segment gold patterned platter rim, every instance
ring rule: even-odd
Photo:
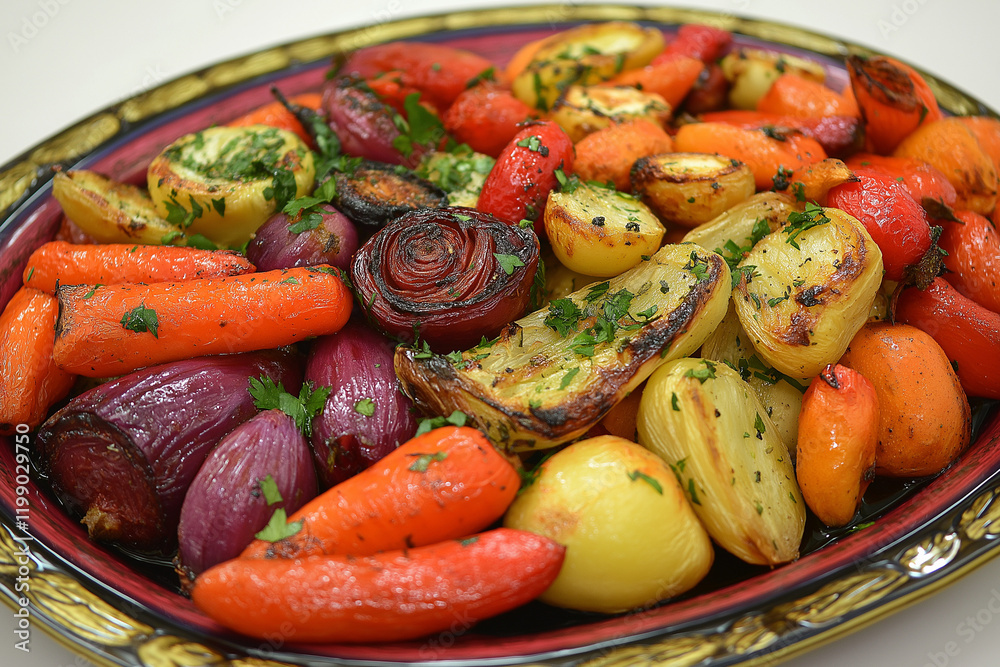
[[[996,537],[1000,530],[1000,417],[983,405],[978,440],[949,471],[928,482],[889,489],[866,510],[877,522],[861,531],[827,534],[816,531],[803,559],[773,571],[741,570],[671,603],[614,617],[567,615],[553,621],[538,607],[479,626],[414,642],[377,646],[293,646],[280,639],[257,643],[223,631],[202,616],[169,583],[161,565],[142,562],[89,541],[80,526],[69,519],[34,476],[30,460],[31,432],[11,437],[0,450],[0,591],[6,604],[90,660],[109,665],[316,665],[439,661],[608,665],[647,661],[670,665],[772,664],[845,633],[931,593],[997,554]],[[308,39],[213,66],[162,85],[93,115],[31,150],[0,171],[0,207],[8,212],[0,226],[0,305],[12,296],[29,252],[55,234],[60,214],[50,194],[51,167],[85,166],[137,183],[158,149],[184,132],[231,119],[267,100],[272,82],[289,94],[317,86],[330,56],[365,44],[408,38],[429,39],[502,57],[523,40],[583,21],[618,19],[643,21],[670,29],[681,23],[702,22],[732,30],[742,42],[807,54],[825,64],[832,76],[844,77],[842,59],[852,53],[872,54],[868,49],[797,28],[703,11],[621,6],[545,5],[472,11],[405,20]],[[997,115],[975,99],[932,76],[927,76],[943,107],[952,113]]]

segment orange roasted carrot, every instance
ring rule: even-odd
[[[24,285],[55,295],[57,285],[137,283],[164,282],[236,275],[253,272],[255,268],[243,255],[231,250],[204,250],[187,247],[117,244],[99,244],[81,245],[60,241],[52,241],[41,246],[30,256],[23,274]]]
[[[827,155],[820,144],[811,138],[792,132],[781,135],[780,139],[768,135],[765,130],[745,130],[726,123],[707,122],[687,124],[681,127],[674,138],[675,152],[714,153],[738,160],[748,165],[753,173],[757,190],[769,190],[773,185],[773,179],[779,172],[779,168],[790,172],[800,167],[825,159]]]
[[[853,92],[865,124],[867,137],[878,154],[889,154],[908,135],[921,125],[935,121],[943,117],[933,92],[922,76],[910,67],[892,58],[881,56],[874,57],[850,56],[846,62]]]
[[[56,367],[52,357],[55,324],[57,317],[58,304],[55,298],[35,289],[22,287],[11,299],[0,316],[0,434],[7,435],[13,434],[20,423],[33,429],[43,421],[50,407],[67,395],[74,383],[74,376]]]
[[[468,625],[525,604],[545,591],[560,572],[566,548],[548,538],[525,531],[499,528],[476,535],[417,548],[395,550],[362,558],[343,555],[290,559],[235,559],[215,566],[198,576],[191,594],[196,606],[220,624],[245,635],[262,638],[278,635],[290,642],[381,642],[408,639],[452,629],[458,621]]]
[[[635,161],[642,157],[673,151],[673,141],[660,125],[644,119],[612,125],[589,134],[575,145],[576,157],[574,164],[574,172],[585,181],[613,182],[619,191],[630,191],[630,171]]]
[[[543,47],[559,38],[559,33],[547,37],[529,42],[522,46],[511,58],[504,69],[504,80],[509,84],[515,80],[531,63],[536,55]]]
[[[696,82],[705,66],[701,60],[691,57],[678,55],[659,63],[623,72],[601,85],[622,86],[633,86],[643,91],[659,94],[675,109],[680,104]]]
[[[302,527],[296,534],[274,543],[258,540],[246,548],[240,557],[297,557],[318,554],[370,555],[380,551],[426,545],[470,534],[488,527],[502,515],[513,500],[520,486],[518,473],[478,430],[466,427],[443,427],[413,438],[364,471],[321,494],[289,517],[290,522],[302,521]]]
[[[238,127],[261,124],[291,131],[308,143],[312,142],[311,137],[296,116],[279,101],[275,101],[264,105],[233,120],[228,125]],[[322,95],[318,93],[305,93],[288,98],[290,103],[315,110],[321,108]]]
[[[993,162],[996,170],[1000,174],[1000,120],[991,117],[979,116],[957,116],[958,120],[969,128],[979,141],[980,145]]]
[[[60,307],[53,353],[57,365],[64,370],[92,377],[119,375],[150,365],[210,354],[245,352],[280,347],[311,337],[336,332],[345,324],[351,312],[352,296],[336,269],[323,265],[233,276],[177,282],[96,286],[61,286],[57,291]]]
[[[765,95],[758,101],[757,110],[761,112],[803,117],[822,117],[834,115],[857,116],[858,106],[822,84],[791,73],[785,73],[778,77],[772,84]]]
[[[795,130],[818,141],[829,155],[840,157],[852,154],[863,145],[863,131],[860,119],[856,116],[842,116],[810,117],[781,115],[749,110],[710,111],[699,116],[703,122],[724,122],[745,129],[755,129],[774,128],[780,131]]]
[[[836,158],[829,158],[801,167],[793,171],[789,177],[774,179],[774,190],[791,194],[801,201],[815,202],[822,206],[826,206],[827,194],[830,189],[844,183],[858,180],[852,170],[842,161]]]

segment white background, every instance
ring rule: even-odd
[[[485,5],[474,0],[289,0],[159,0],[0,0],[0,164],[6,163],[31,146],[110,103],[212,63],[304,37],[380,21]],[[821,3],[768,0],[690,0],[676,4],[790,23],[858,42],[914,63],[975,94],[994,109],[1000,109],[1000,53],[997,46],[1000,5],[996,0],[841,0]],[[878,665],[882,667],[977,667],[1000,664],[1000,572],[1000,558],[932,597],[877,624],[787,663],[793,667],[831,667],[845,665]],[[0,664],[55,667],[89,664],[51,641],[36,626],[27,655],[14,649],[13,617],[0,605]],[[529,4],[515,0],[493,0],[492,4]]]

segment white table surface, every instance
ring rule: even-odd
[[[383,20],[482,6],[474,0],[286,0],[174,0],[170,2],[103,0],[1,0],[0,5],[0,120],[0,164],[107,104],[212,63],[304,37]],[[912,62],[975,94],[994,109],[1000,109],[1000,50],[996,33],[1000,20],[1000,3],[995,0],[843,0],[815,3],[769,0],[690,0],[675,4],[791,23],[861,43]],[[845,665],[877,665],[881,667],[981,667],[1000,664],[1000,579],[999,558],[928,599],[856,633],[786,663],[791,667],[831,667]],[[64,667],[90,664],[60,646],[36,628],[27,654],[14,649],[13,614],[0,606],[0,664],[33,667]],[[494,0],[492,4],[530,4],[519,0]]]

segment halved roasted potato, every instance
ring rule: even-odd
[[[563,264],[552,254],[547,253],[543,258],[545,269],[545,286],[543,294],[544,299],[543,306],[554,300],[563,298],[594,283],[601,282],[601,278],[584,274],[570,269]]]
[[[754,195],[730,208],[713,219],[687,232],[683,238],[683,242],[692,242],[724,255],[734,265],[742,258],[742,253],[748,251],[761,238],[785,224],[790,214],[801,211],[801,205],[787,195],[770,192],[763,192]]]
[[[449,206],[475,207],[485,179],[496,161],[493,157],[474,151],[463,145],[452,151],[431,151],[425,154],[414,171],[419,176],[435,184],[447,193]]]
[[[819,63],[783,53],[747,48],[743,48],[728,54],[721,60],[720,65],[724,75],[731,84],[729,95],[730,104],[735,108],[751,110],[756,109],[758,101],[767,93],[774,81],[784,73],[789,72],[823,84],[826,77],[825,69]]]
[[[530,106],[548,111],[555,101],[568,86],[575,83],[586,85],[608,80],[620,72],[646,66],[664,47],[663,32],[654,28],[646,28],[630,22],[613,21],[584,25],[567,30],[547,40],[528,65],[512,82],[512,90],[516,96]]]
[[[637,423],[640,441],[670,465],[710,535],[722,547],[748,563],[774,566],[797,558],[805,523],[805,505],[798,487],[789,454],[767,413],[750,387],[729,366],[707,360],[687,358],[664,364],[648,380],[640,402]]]
[[[645,92],[630,86],[590,86],[572,85],[555,102],[550,117],[561,126],[575,144],[589,134],[613,124],[639,119],[644,119],[662,126],[670,117],[671,107],[661,95]]]
[[[292,132],[264,125],[253,125],[242,127],[216,126],[179,138],[152,160],[147,173],[148,187],[157,212],[168,221],[192,233],[198,233],[221,245],[238,246],[246,242],[261,224],[289,200],[308,194],[313,189],[315,174],[312,153],[301,139]]]
[[[585,183],[580,183],[559,192],[553,191],[548,197],[543,218],[546,233],[554,253],[561,263],[570,269],[584,274],[601,277],[615,276],[634,266],[659,249],[665,230],[658,219],[647,206],[632,196],[609,187]]]
[[[740,376],[751,387],[771,418],[782,441],[793,458],[798,434],[798,419],[804,393],[808,384],[782,374],[760,358],[745,332],[736,313],[734,304],[731,299],[729,310],[722,322],[703,344],[699,355],[703,358],[724,363],[739,372]]]
[[[53,180],[53,195],[60,204],[67,217],[96,241],[103,243],[123,243],[164,244],[177,241],[183,234],[183,229],[178,225],[172,224],[159,215],[150,196],[143,190],[135,186],[114,181],[98,173],[84,170],[57,173]]]
[[[523,451],[551,447],[581,436],[664,361],[693,353],[724,317],[731,289],[729,269],[721,257],[692,244],[666,245],[649,259],[613,279],[592,285],[510,324],[498,339],[459,354],[442,355],[407,347],[396,348],[395,369],[405,393],[422,409],[432,414],[447,415],[459,409],[498,446]]]
[[[811,378],[830,363],[835,363],[845,351],[851,339],[867,319],[882,279],[883,264],[881,252],[861,223],[842,210],[808,205],[805,212],[791,215],[787,225],[760,240],[739,264],[740,276],[734,291],[735,307],[742,325],[761,357],[780,372],[798,379]]]
[[[693,153],[663,153],[640,158],[633,165],[630,176],[633,190],[664,221],[691,228],[710,221],[735,205],[747,199],[755,193],[755,183],[753,173],[748,166],[740,161],[713,154]]]

